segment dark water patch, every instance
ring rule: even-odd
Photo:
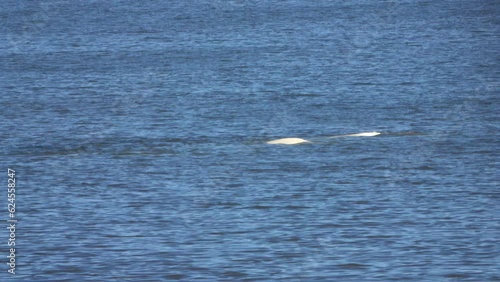
[[[336,266],[342,269],[365,269],[369,267],[370,266],[362,264],[354,263],[348,263],[344,264],[341,264]]]

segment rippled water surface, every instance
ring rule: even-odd
[[[1,232],[2,279],[21,281],[500,281],[498,154],[499,142],[499,1],[263,1],[259,0],[211,1],[3,1],[0,12],[0,117],[2,219],[7,219],[7,168],[15,169],[17,181],[16,276],[7,273],[8,229]],[[289,146],[265,144],[269,140],[286,137],[303,137],[313,143]],[[369,131],[382,132],[376,137],[327,137]]]

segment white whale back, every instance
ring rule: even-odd
[[[275,144],[292,145],[304,143],[310,143],[312,142],[301,138],[284,138],[280,139],[272,140],[265,143],[270,144]],[[376,132],[361,132],[361,133],[342,135],[332,136],[327,138],[349,137],[370,137],[379,135],[382,133]]]
[[[378,132],[363,132],[361,133],[351,134],[343,135],[333,136],[329,138],[346,137],[370,137],[382,134]]]
[[[273,141],[268,141],[267,144],[280,144],[291,145],[303,143],[310,143],[310,141],[300,138],[281,138],[283,139],[271,140]]]

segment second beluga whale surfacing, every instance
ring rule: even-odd
[[[272,140],[265,143],[269,144],[273,144],[292,145],[306,143],[311,143],[313,142],[300,138],[284,138],[280,139]],[[329,138],[350,137],[370,137],[379,135],[382,133],[376,132],[364,132],[360,133],[343,135],[340,135],[328,137]]]
[[[382,133],[376,132],[363,132],[362,133],[350,134],[344,135],[332,136],[328,138],[346,137],[370,137],[379,135]]]

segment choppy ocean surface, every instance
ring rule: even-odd
[[[7,168],[16,170],[16,276],[8,273],[7,222],[0,233],[1,281],[500,281],[500,253],[499,127],[499,25],[500,5],[498,1],[251,1],[24,1],[2,0],[0,12],[0,109],[1,219],[7,219]],[[265,144],[269,140],[287,137],[307,138],[313,143],[290,146]],[[330,138],[326,137],[368,131],[382,132],[376,137]]]

